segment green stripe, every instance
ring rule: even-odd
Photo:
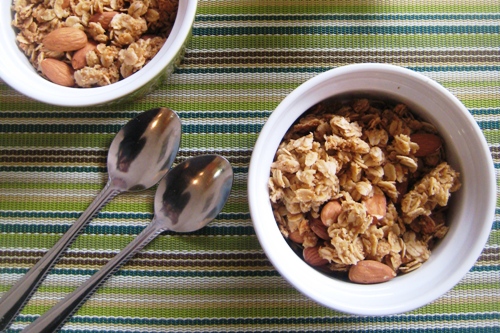
[[[13,202],[9,200],[4,200],[0,201],[0,205],[4,211],[37,211],[41,210],[43,211],[82,212],[87,209],[91,201],[79,200],[64,201],[60,198],[55,202],[53,198],[43,198],[38,197],[36,202],[31,201]],[[153,212],[153,196],[151,195],[141,201],[137,200],[128,200],[122,196],[115,199],[102,208],[101,212],[118,212],[122,213],[133,212]],[[228,201],[222,210],[225,212],[240,212],[244,209],[249,209],[246,206],[246,198],[245,203],[239,202]]]
[[[115,134],[99,134],[95,133],[87,134],[59,134],[41,133],[37,134],[15,133],[0,133],[0,147],[18,147],[22,146],[35,147],[50,147],[54,148],[58,147],[71,148],[79,147],[84,148],[100,148],[109,146]],[[195,147],[201,149],[204,147],[229,148],[236,148],[245,149],[252,148],[258,136],[258,133],[232,133],[222,134],[218,133],[214,134],[196,134],[184,133],[181,142],[181,149]]]
[[[498,47],[500,43],[498,35],[490,34],[479,34],[475,35],[375,35],[357,35],[353,36],[329,35],[276,35],[254,36],[193,36],[190,48],[202,50],[213,48],[209,45],[217,45],[216,48],[221,49],[255,48],[259,49],[266,48],[275,48],[285,44],[289,49],[307,48],[316,48],[320,46],[333,48],[337,47],[356,48],[377,48],[383,45],[386,48],[399,48],[403,45],[414,47],[428,47],[441,48],[472,47],[483,48],[487,46],[494,47]]]
[[[217,237],[216,242],[211,236],[195,236],[188,234],[175,234],[177,235],[160,236],[147,246],[147,250],[153,250],[172,251],[181,249],[184,251],[196,251],[217,250],[224,251],[239,250],[243,251],[254,250],[260,250],[260,246],[255,236],[249,235],[226,237]],[[118,250],[123,248],[133,240],[136,236],[124,235],[91,235],[83,234],[78,237],[71,248],[76,249],[92,249],[93,251],[114,249]],[[3,248],[50,248],[60,239],[61,235],[47,234],[42,235],[26,234],[0,234],[0,242]]]
[[[253,306],[236,308],[214,307],[209,306],[205,307],[201,307],[194,303],[192,308],[182,308],[170,307],[154,308],[132,307],[125,308],[108,306],[106,308],[95,306],[96,307],[84,306],[75,314],[78,316],[98,316],[105,312],[107,316],[126,317],[155,318],[153,317],[166,318],[222,318],[227,317],[229,309],[232,317],[294,317],[299,313],[303,316],[307,316],[311,317],[324,315],[325,316],[332,316],[333,311],[310,301],[305,304],[290,304],[289,308],[282,304],[276,307],[270,307],[260,304]],[[474,303],[474,308],[479,312],[487,312],[496,311],[500,306],[500,302],[487,302],[483,303]],[[22,314],[32,314],[43,313],[49,310],[50,306],[36,306],[27,304]],[[446,313],[460,313],[473,304],[446,304]],[[411,313],[442,313],[442,306],[424,306],[421,311]]]
[[[70,228],[71,224],[46,225],[36,224],[5,224],[7,225],[0,224],[0,233],[31,233],[40,234],[44,233],[51,234],[63,234]],[[116,225],[110,226],[94,225],[90,225],[85,228],[84,233],[90,235],[90,234],[99,235],[137,235],[145,229],[146,223],[142,226],[130,226]],[[216,236],[245,235],[255,235],[253,227],[245,226],[214,227],[209,225],[201,229],[190,234],[192,235],[205,236]],[[175,234],[175,232],[168,231],[163,234],[166,235]]]
[[[0,131],[7,133],[31,132],[35,135],[38,133],[49,132],[55,134],[59,133],[62,134],[70,133],[89,134],[112,133],[117,133],[122,127],[122,125],[104,125],[82,124],[0,124]],[[183,134],[192,133],[255,133],[260,132],[262,125],[260,120],[258,124],[244,123],[224,123],[223,120],[221,124],[205,124],[201,123],[195,124],[183,124],[182,127]]]

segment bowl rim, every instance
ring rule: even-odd
[[[40,102],[59,106],[76,107],[85,107],[106,104],[123,98],[133,93],[152,81],[164,71],[166,66],[173,62],[189,38],[196,13],[198,0],[179,0],[178,14],[168,38],[156,56],[143,68],[129,77],[107,86],[87,88],[64,87],[53,83],[45,79],[36,72],[24,54],[18,47],[15,41],[15,33],[9,20],[0,20],[0,53],[5,54],[13,54],[13,57],[0,57],[0,78],[11,87],[24,95]],[[11,15],[10,2],[6,1],[0,4],[0,17]],[[20,76],[26,78],[26,80],[19,80]],[[26,84],[28,80],[31,84]]]
[[[466,275],[481,253],[488,239],[493,221],[496,202],[496,184],[492,158],[486,141],[479,127],[470,113],[458,99],[441,85],[424,75],[402,67],[388,64],[375,64],[368,63],[347,65],[329,70],[313,77],[302,84],[285,97],[272,113],[263,127],[255,144],[251,157],[248,175],[247,192],[252,221],[258,239],[265,253],[278,272],[293,286],[302,293],[324,306],[347,313],[361,315],[390,315],[409,311],[430,303],[452,288]],[[296,104],[304,103],[300,100],[310,96],[311,91],[346,76],[366,72],[378,73],[383,76],[389,74],[406,76],[423,85],[428,85],[454,106],[467,121],[468,129],[478,142],[477,153],[483,155],[485,163],[481,165],[484,173],[484,179],[490,180],[491,184],[484,189],[488,196],[488,200],[482,204],[487,208],[483,213],[484,219],[482,227],[477,234],[477,239],[473,246],[465,250],[468,255],[465,260],[456,264],[455,270],[445,278],[430,292],[424,292],[412,300],[402,300],[392,304],[384,304],[379,307],[368,307],[361,303],[371,298],[393,292],[387,286],[407,288],[406,281],[415,282],[411,274],[399,276],[388,283],[364,286],[337,280],[315,271],[296,255],[290,255],[292,251],[277,228],[265,224],[271,221],[276,225],[270,209],[269,199],[267,183],[263,184],[262,170],[267,168],[274,156],[269,157],[271,148],[275,148],[283,136],[275,133],[284,133],[297,117],[308,109],[297,110]],[[436,255],[431,256],[427,265],[435,264]],[[269,140],[270,133],[274,133],[279,139]],[[309,108],[324,98],[309,102]],[[283,116],[288,111],[292,112],[287,120]],[[359,302],[346,301],[354,297]],[[314,279],[314,283],[307,283],[307,279]],[[367,293],[360,296],[360,290]],[[320,284],[322,289],[317,289]]]

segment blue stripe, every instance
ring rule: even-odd
[[[482,130],[486,130],[499,129],[500,127],[500,121],[496,120],[497,121],[492,121],[486,120],[488,121],[477,121],[477,122],[479,126]]]
[[[49,225],[35,224],[31,225],[19,224],[0,224],[0,233],[19,233],[42,234],[62,234],[66,232],[71,225]],[[234,235],[240,235],[251,236],[256,235],[252,226],[239,226],[213,227],[209,225],[197,231],[189,233],[189,235],[210,236],[225,235],[223,236]],[[83,234],[92,235],[137,235],[147,226],[99,226],[89,225],[84,229]],[[165,231],[163,235],[179,235],[177,232]]]
[[[88,324],[99,323],[97,324],[146,325],[192,326],[205,325],[212,325],[216,326],[225,325],[276,325],[305,324],[314,325],[342,323],[347,324],[370,323],[394,323],[417,322],[424,323],[430,321],[490,321],[500,319],[500,313],[484,313],[480,314],[472,313],[458,313],[456,314],[424,315],[400,316],[384,316],[372,317],[332,315],[331,317],[311,317],[251,318],[192,318],[188,319],[164,318],[138,318],[116,317],[111,318],[107,317],[74,317],[68,322]],[[17,321],[33,321],[39,316],[29,315],[21,315]],[[386,329],[381,332],[387,332]]]
[[[81,112],[67,113],[30,112],[18,111],[20,112],[7,112],[0,112],[0,118],[19,118],[21,119],[26,118],[31,120],[39,118],[42,119],[51,118],[86,119],[130,119],[138,115],[140,112],[115,113],[113,112],[105,113],[97,112],[79,113]],[[181,119],[242,119],[268,117],[271,113],[271,111],[233,111],[229,112],[225,111],[215,111],[189,112],[177,111],[177,113]],[[115,125],[119,127],[123,125]]]
[[[498,108],[494,108],[490,109],[469,109],[470,113],[473,115],[478,115],[476,116],[483,115],[500,115],[500,109]]]
[[[411,34],[496,34],[500,33],[500,25],[496,25],[478,26],[474,25],[468,26],[450,26],[429,25],[425,26],[322,26],[318,27],[312,26],[260,27],[213,27],[193,28],[193,36],[215,36],[219,35],[230,36],[255,35],[362,35],[379,34],[383,35],[394,34],[402,34],[406,35]]]
[[[498,266],[475,266],[470,269],[470,272],[489,272],[493,271],[496,272],[500,272],[500,265],[496,265]]]
[[[103,168],[95,167],[47,167],[43,166],[39,167],[21,167],[23,166],[16,167],[4,166],[0,166],[0,172],[58,172],[81,173],[106,173],[108,168],[102,167]],[[233,167],[234,174],[243,173],[248,173],[248,167]]]

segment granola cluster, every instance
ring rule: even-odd
[[[12,8],[14,16],[12,25],[18,29],[17,40],[20,49],[24,52],[35,69],[42,74],[41,62],[48,58],[60,60],[71,65],[75,51],[60,52],[47,49],[42,41],[51,32],[62,27],[72,27],[84,31],[93,46],[85,56],[83,68],[75,68],[74,73],[75,84],[79,87],[90,87],[107,85],[129,76],[141,69],[155,56],[163,45],[171,30],[177,13],[178,0],[14,0]]]
[[[346,101],[331,100],[320,103],[312,108],[290,128],[278,149],[272,166],[268,185],[275,218],[282,233],[296,249],[304,249],[304,261],[325,271],[346,272],[360,261],[374,260],[389,266],[396,273],[407,273],[419,267],[429,258],[435,241],[444,237],[448,230],[446,223],[446,208],[450,194],[460,188],[459,174],[446,162],[442,141],[434,126],[415,117],[405,104],[390,105],[386,102],[363,99]]]

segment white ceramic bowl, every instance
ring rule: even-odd
[[[249,169],[248,184],[249,205],[254,227],[260,243],[266,254],[278,272],[298,290],[312,299],[326,306],[342,312],[361,315],[384,315],[400,313],[415,309],[435,300],[456,285],[474,264],[485,245],[493,222],[496,197],[495,177],[492,158],[482,132],[466,108],[448,91],[428,77],[406,69],[390,65],[376,64],[360,64],[341,67],[321,74],[307,81],[296,89],[283,100],[271,115],[260,133],[253,152]],[[322,100],[337,95],[362,93],[373,95],[406,103],[414,112],[435,125],[445,140],[448,162],[461,173],[462,188],[452,195],[449,217],[450,231],[433,251],[429,260],[416,270],[385,283],[369,285],[361,285],[326,276],[308,265],[294,253],[281,234],[274,220],[267,186],[271,164],[278,146],[288,128],[306,110]]]
[[[16,44],[15,33],[11,25],[12,17],[11,6],[12,0],[1,0],[0,5],[0,61],[0,78],[13,88],[25,95],[39,101],[50,104],[63,106],[76,107],[117,103],[136,99],[151,91],[160,81],[173,72],[174,66],[179,64],[183,56],[185,48],[190,36],[197,8],[197,0],[180,0],[177,16],[172,30],[165,44],[156,56],[143,68],[133,75],[116,83],[104,87],[86,88],[68,88],[50,82],[39,75]]]

